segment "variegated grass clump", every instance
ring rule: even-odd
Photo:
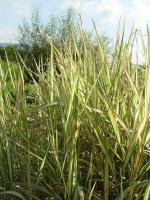
[[[72,33],[71,43],[68,45],[64,43],[64,47],[63,52],[55,47],[51,41],[51,52],[49,64],[46,73],[42,69],[42,63],[34,63],[37,70],[38,81],[33,78],[32,84],[25,83],[24,78],[24,71],[26,70],[33,75],[19,55],[17,53],[18,61],[18,65],[15,65],[7,63],[7,71],[3,66],[2,61],[0,68],[0,175],[0,198],[5,199],[33,199],[37,200],[44,199],[92,200],[101,199],[107,200],[114,199],[119,200],[128,199],[132,200],[137,199],[141,199],[148,200],[150,196],[150,150],[149,146],[150,140],[150,65],[149,61],[150,51],[150,34],[147,30],[147,37],[148,41],[147,45],[143,43],[143,52],[145,56],[145,60],[144,65],[132,64],[132,47],[137,33],[132,30],[128,41],[124,43],[124,29],[123,34],[119,33],[116,38],[116,44],[113,50],[112,58],[108,59],[96,29],[95,29],[97,41],[96,46],[89,44],[85,39],[81,27],[80,29],[82,44],[81,48],[78,46]],[[29,99],[33,99],[31,104],[27,103]],[[59,75],[56,69],[59,69]],[[141,37],[139,40],[143,41]]]

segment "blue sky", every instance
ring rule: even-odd
[[[34,8],[38,8],[40,9],[43,21],[47,20],[50,15],[60,15],[64,12],[67,7],[71,6],[82,14],[84,25],[87,29],[92,29],[92,18],[96,23],[97,27],[100,33],[104,33],[109,37],[113,38],[116,32],[120,17],[123,19],[126,14],[127,19],[126,26],[127,26],[126,30],[127,34],[134,22],[137,28],[141,28],[143,30],[146,25],[150,20],[150,0],[0,0],[0,42],[16,42],[18,24],[20,24],[23,18],[29,18]]]

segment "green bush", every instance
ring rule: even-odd
[[[16,56],[17,46],[17,45],[10,45],[12,46],[0,47],[0,57],[3,61],[7,62],[8,59],[10,62],[17,62]]]
[[[86,42],[92,44],[95,55],[97,52],[97,43],[95,42],[96,38],[93,34],[83,30],[83,33],[80,32],[78,26],[77,19],[73,10],[69,9],[64,16],[56,17],[52,16],[47,24],[43,24],[41,20],[40,12],[36,9],[32,14],[30,21],[23,21],[23,23],[19,25],[19,34],[18,38],[19,46],[19,52],[28,68],[33,72],[32,76],[37,80],[39,80],[35,74],[38,72],[37,65],[42,69],[46,70],[49,63],[51,59],[51,45],[53,45],[63,53],[63,56],[66,56],[66,52],[65,49],[67,45],[69,47],[68,52],[73,50],[72,54],[75,59],[78,58],[77,52],[73,51],[76,48],[72,46],[76,40],[76,46],[80,49],[82,57],[84,53],[84,48],[83,37]],[[107,37],[102,37],[102,42],[105,50],[108,54],[109,40]],[[26,81],[31,82],[32,78],[26,70]],[[56,67],[57,71],[59,71],[57,65]],[[55,59],[55,55],[53,55],[53,59]],[[74,49],[70,49],[73,47]]]

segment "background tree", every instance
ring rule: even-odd
[[[19,43],[19,47],[21,51],[27,66],[34,72],[36,72],[36,66],[35,62],[42,66],[45,70],[49,61],[51,47],[50,46],[50,42],[48,38],[50,38],[53,42],[56,47],[62,51],[63,54],[65,47],[66,46],[71,47],[73,43],[73,36],[76,41],[76,43],[81,50],[82,52],[83,48],[82,46],[83,42],[81,42],[82,38],[78,25],[76,18],[75,13],[72,9],[68,9],[65,15],[61,16],[51,16],[47,24],[42,23],[42,22],[39,10],[34,10],[32,14],[31,19],[29,22],[25,20],[23,21],[21,25],[19,25],[19,35],[18,39]],[[83,30],[84,35],[84,39],[85,37],[87,43],[90,43],[94,48],[95,42],[95,38],[91,32],[87,32],[86,30]],[[103,42],[106,49],[108,45],[108,41],[106,37],[105,36]]]

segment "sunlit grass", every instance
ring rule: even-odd
[[[150,150],[149,146],[150,140],[150,78],[149,53],[150,49],[149,42],[147,46],[143,46],[145,53],[145,62],[142,67],[132,65],[131,54],[135,31],[131,33],[129,40],[125,43],[123,34],[119,33],[113,53],[112,59],[108,59],[99,36],[95,29],[97,37],[97,50],[84,39],[84,35],[80,27],[82,39],[82,48],[79,48],[72,34],[72,42],[68,45],[64,43],[64,52],[56,48],[51,41],[51,50],[50,61],[46,72],[42,71],[40,65],[35,63],[37,70],[38,81],[33,78],[32,84],[26,84],[24,80],[24,71],[28,70],[32,77],[32,73],[24,63],[24,62],[18,54],[18,65],[14,67],[7,64],[7,71],[3,69],[3,64],[1,61],[0,74],[0,184],[0,195],[2,199],[65,199],[84,200],[102,199],[106,200],[113,199],[140,199],[148,200],[150,195]],[[149,41],[149,30],[146,35]],[[58,75],[56,68],[61,72]]]

